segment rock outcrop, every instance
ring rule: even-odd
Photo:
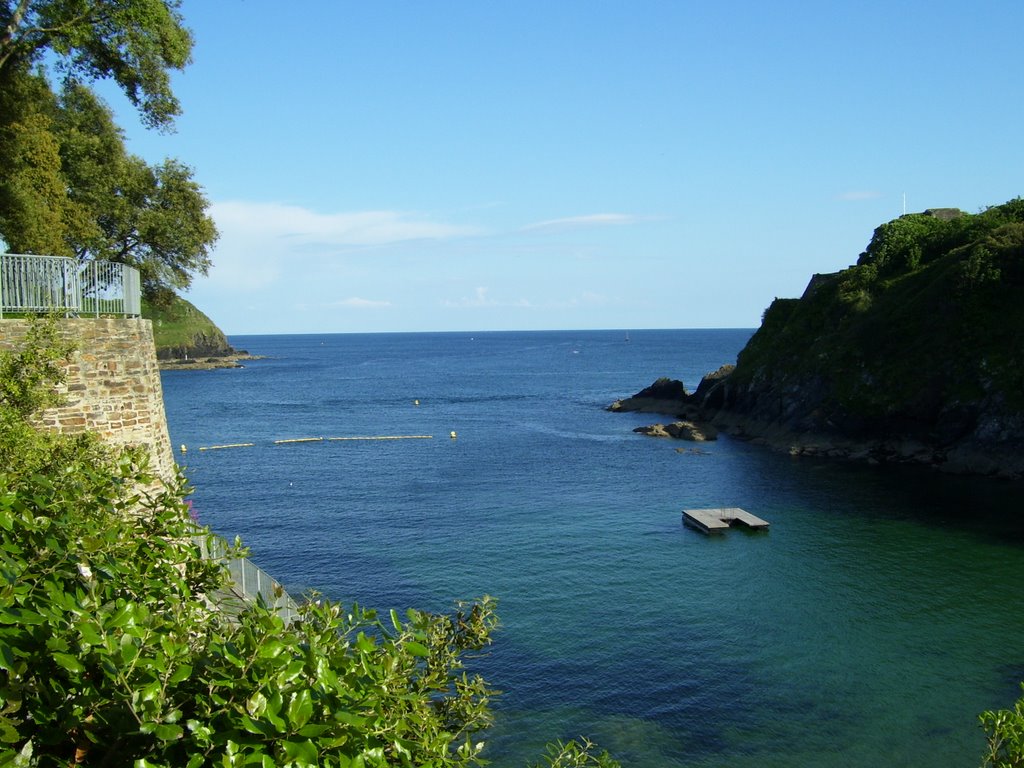
[[[634,432],[654,437],[664,437],[698,442],[713,441],[717,439],[717,430],[709,425],[699,425],[691,421],[680,420],[666,425],[660,423],[634,428]]]

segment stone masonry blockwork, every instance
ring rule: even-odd
[[[63,406],[45,411],[40,420],[46,427],[67,432],[92,430],[112,444],[144,446],[150,452],[153,472],[165,480],[173,479],[177,471],[170,443],[163,400],[161,383],[150,321],[137,318],[80,318],[59,320],[58,325],[64,337],[77,346],[66,366],[67,378],[62,390],[66,401]],[[0,323],[0,349],[15,350],[23,343],[31,321],[22,319],[2,319]]]

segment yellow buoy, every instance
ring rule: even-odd
[[[185,444],[181,444],[180,447],[180,452],[184,454],[185,453],[187,452],[187,448]]]
[[[417,406],[421,405],[420,404],[420,401],[417,399],[414,400],[414,405]]]
[[[450,438],[452,439],[456,439],[457,437],[457,435],[455,431],[451,431],[450,434]]]

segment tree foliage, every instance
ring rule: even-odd
[[[19,72],[0,71],[0,231],[8,244],[30,244],[34,252],[56,255],[72,255],[65,236],[67,222],[74,218],[73,205],[67,196],[67,181],[62,168],[59,141],[54,133],[51,91],[44,79]]]
[[[216,239],[217,231],[212,219],[204,213],[208,203],[199,186],[192,178],[192,169],[176,160],[168,159],[155,166],[148,165],[141,158],[129,156],[121,167],[121,173],[99,220],[101,239],[93,249],[80,248],[79,257],[87,253],[95,258],[131,264],[140,270],[144,291],[152,297],[163,287],[187,288],[194,274],[206,274],[210,265],[209,248]]]
[[[858,265],[872,265],[880,276],[915,270],[949,248],[949,240],[962,226],[957,219],[946,219],[925,213],[905,215],[881,225],[876,229],[870,242],[858,261]]]
[[[205,274],[210,266],[209,252],[217,237],[216,225],[206,212],[209,204],[190,167],[171,158],[153,166],[126,151],[122,132],[116,125],[110,110],[90,89],[77,82],[67,82],[59,94],[53,95],[43,75],[13,71],[0,74],[5,85],[0,95],[0,229],[13,252],[76,256],[81,260],[107,260],[130,264],[140,270],[146,295],[153,297],[168,289],[187,288],[195,274]]]
[[[220,562],[202,557],[201,541],[209,532],[197,531],[188,514],[181,485],[148,494],[141,491],[150,480],[140,452],[114,453],[89,435],[69,437],[9,427],[18,417],[26,428],[35,409],[53,401],[39,391],[58,369],[66,348],[50,348],[52,332],[43,325],[19,353],[0,353],[0,371],[23,383],[3,390],[0,410],[8,415],[0,435],[0,453],[32,457],[0,469],[0,763],[27,766],[85,765],[186,766],[470,766],[484,763],[481,731],[490,721],[490,690],[484,680],[462,669],[466,654],[485,648],[496,625],[493,601],[486,597],[443,615],[414,610],[381,618],[373,611],[311,597],[291,625],[260,602],[235,615],[215,609],[212,604],[228,587],[228,574]],[[595,754],[588,742],[552,746],[547,762],[555,768],[617,765],[607,755]]]
[[[597,751],[597,747],[588,739],[582,737],[578,740],[573,740],[564,743],[559,741],[548,745],[546,753],[542,758],[543,762],[533,763],[530,768],[620,768],[620,764],[606,751]]]
[[[25,68],[43,60],[48,52],[60,74],[71,80],[113,79],[140,113],[145,125],[167,129],[181,110],[171,88],[168,70],[180,70],[190,62],[192,39],[178,11],[179,0],[0,0],[0,71]]]

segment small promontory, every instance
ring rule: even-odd
[[[703,379],[695,392],[687,393],[681,382],[663,379],[610,409],[667,413],[798,454],[826,455],[879,463],[920,463],[950,472],[1024,478],[1024,200],[1019,198],[972,215],[953,209],[937,209],[903,216],[879,227],[855,265],[837,273],[813,276],[800,299],[776,299],[764,313],[761,326],[739,354],[735,366],[727,366]]]
[[[174,294],[169,293],[160,296],[159,301],[143,301],[143,318],[151,319],[157,358],[162,367],[187,367],[191,368],[234,367],[239,365],[238,361],[249,357],[245,351],[233,349],[225,335],[210,318],[188,301]]]

